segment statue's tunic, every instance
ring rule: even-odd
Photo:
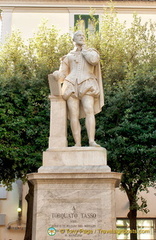
[[[72,97],[80,99],[85,95],[89,95],[93,96],[95,100],[94,103],[94,112],[95,114],[101,111],[101,107],[104,105],[103,100],[103,89],[101,77],[100,67],[99,60],[100,62],[100,57],[98,53],[95,49],[91,49],[91,48],[80,51],[78,51],[75,47],[75,49],[65,56],[62,59],[59,71],[59,77],[62,82],[63,82],[62,91],[62,97],[66,100],[70,97]],[[80,118],[85,117],[82,107],[80,105]]]

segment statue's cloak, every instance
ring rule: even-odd
[[[96,77],[99,87],[100,94],[99,95],[97,98],[94,98],[94,114],[96,114],[100,112],[101,112],[102,108],[104,105],[104,93],[102,79],[100,64],[99,62],[95,67],[95,71],[94,73]],[[81,102],[80,103],[80,109],[79,118],[85,118],[85,114],[83,110],[83,108]]]

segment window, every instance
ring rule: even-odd
[[[83,30],[88,29],[89,33],[96,33],[94,32],[99,30],[99,23],[97,23],[98,19],[99,19],[99,15],[95,15],[92,17],[89,15],[74,15],[74,26],[77,26],[79,30],[85,31]]]
[[[7,215],[3,214],[0,214],[0,226],[6,225],[5,224],[5,216]]]
[[[0,186],[0,199],[6,199],[7,197],[7,193],[6,188],[1,185]]]
[[[148,239],[152,240],[156,239],[155,233],[156,223],[156,219],[138,219],[137,222],[137,232],[138,240],[142,240],[144,239],[148,240]],[[130,233],[126,233],[126,230],[130,231],[129,224],[129,220],[127,219],[118,219],[117,222],[117,230],[119,230],[117,237],[118,240],[121,239],[130,239]]]

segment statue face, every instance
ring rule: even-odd
[[[83,33],[84,32],[78,31],[74,34],[74,38],[73,39],[76,44],[81,46],[85,44],[85,37]]]

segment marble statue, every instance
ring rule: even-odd
[[[79,31],[74,33],[73,41],[75,42],[75,46],[73,50],[69,52],[66,56],[62,57],[60,66],[59,71],[55,71],[53,74],[53,77],[62,83],[61,92],[62,98],[67,102],[68,116],[70,123],[71,128],[76,147],[81,147],[81,128],[79,120],[81,118],[85,118],[85,124],[89,141],[89,146],[94,147],[101,147],[95,141],[95,114],[101,111],[101,109],[104,104],[103,89],[101,76],[100,63],[100,58],[99,54],[96,50],[92,48],[88,48],[85,44],[85,38],[83,32]]]

